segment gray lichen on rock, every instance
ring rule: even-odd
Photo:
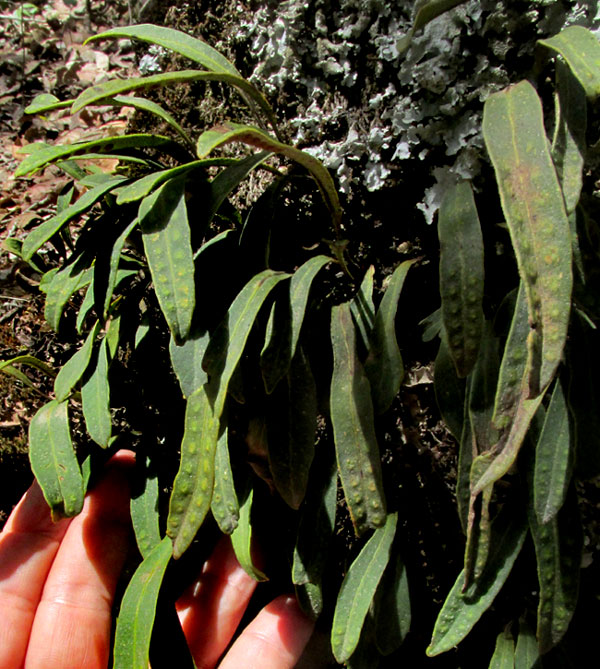
[[[428,161],[430,181],[414,196],[428,223],[432,221],[447,183],[463,178],[474,178],[479,172],[483,146],[480,130],[482,102],[492,92],[529,73],[536,39],[558,32],[565,25],[576,23],[597,29],[600,25],[596,2],[471,0],[440,16],[415,35],[405,54],[398,53],[398,41],[410,30],[413,1],[391,3],[380,0],[286,0],[282,2],[260,0],[241,23],[234,38],[239,45],[246,45],[252,70],[251,78],[270,98],[279,101],[278,114],[286,116],[290,140],[317,157],[336,173],[340,189],[350,196],[358,189],[379,190],[395,183],[414,171],[415,162]]]

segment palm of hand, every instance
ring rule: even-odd
[[[131,540],[131,525],[129,517],[129,490],[125,474],[132,461],[132,454],[121,452],[110,461],[104,478],[87,497],[82,513],[74,519],[53,523],[39,487],[35,483],[13,511],[0,536],[0,669],[13,669],[17,667],[53,669],[104,669],[108,666],[112,606],[116,584]],[[223,538],[196,581],[176,603],[183,630],[198,669],[214,667],[232,639],[256,585],[237,563],[228,538]],[[312,625],[299,610],[294,598],[282,595],[265,607],[237,639],[219,665],[223,669],[259,666],[263,669],[287,669],[295,666],[312,632]]]

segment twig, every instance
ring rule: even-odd
[[[11,309],[1,316],[0,317],[0,324],[1,324],[9,320],[21,310],[22,310],[25,305],[23,304],[18,304],[20,305],[16,305]]]
[[[28,298],[16,297],[17,296],[0,295],[0,299],[6,300],[21,301],[25,302],[28,301]]]

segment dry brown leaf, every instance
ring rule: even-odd
[[[103,123],[100,127],[104,135],[111,136],[116,136],[122,134],[126,131],[128,121],[124,120],[116,119]]]
[[[80,82],[89,85],[97,84],[107,79],[106,72],[107,71],[99,69],[95,63],[86,63],[78,69],[77,76]]]

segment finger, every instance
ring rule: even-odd
[[[0,669],[12,669],[22,666],[35,613],[47,575],[62,539],[70,523],[68,518],[53,524],[50,511],[38,485],[35,481],[15,508],[0,535],[0,622]]]
[[[256,586],[256,582],[240,566],[235,556],[229,537],[225,536],[219,542],[213,553],[205,565],[198,581],[187,590],[177,603],[177,609],[184,633],[198,669],[214,667],[233,636]]]
[[[235,642],[219,666],[219,669],[270,669],[291,669],[295,667],[312,633],[314,625],[302,612],[293,596],[282,595],[266,606],[261,611]]]
[[[117,580],[127,553],[130,537],[129,492],[126,470],[133,460],[131,454],[121,452],[108,463],[106,475],[86,498],[82,512],[70,524],[51,567],[34,620],[26,656],[26,669],[82,669],[105,669],[108,663],[112,604]]]

